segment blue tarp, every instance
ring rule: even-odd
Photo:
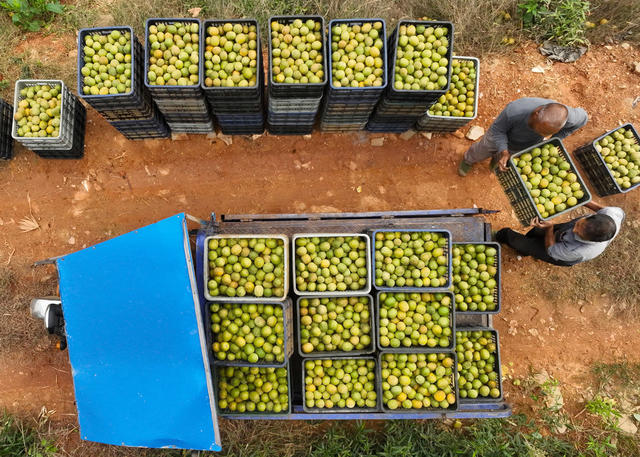
[[[81,439],[117,445],[148,447],[168,447],[203,450],[220,450],[220,446],[211,377],[203,327],[195,283],[184,214],[179,214],[151,225],[57,259],[60,288],[81,433]]]

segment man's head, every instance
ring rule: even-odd
[[[609,216],[602,214],[595,214],[579,220],[574,226],[573,231],[581,238],[586,241],[601,242],[611,240],[614,236],[616,232],[616,225],[613,219]]]
[[[566,106],[558,103],[550,103],[545,105],[540,106],[533,111],[530,116],[528,122],[529,127],[535,131],[540,135],[544,137],[549,137],[560,131],[564,126],[567,120],[568,114],[568,110]]]

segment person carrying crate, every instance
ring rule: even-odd
[[[475,163],[491,158],[490,169],[495,169],[497,165],[502,171],[506,170],[507,161],[511,154],[517,153],[553,136],[562,139],[584,126],[588,120],[588,116],[585,110],[581,108],[572,108],[549,99],[527,97],[510,102],[499,115],[492,124],[485,135],[471,146],[465,153],[458,169],[459,176],[466,176]]]
[[[596,213],[594,214],[577,218],[565,223],[556,224],[546,221],[541,221],[537,218],[532,221],[533,227],[525,236],[509,228],[503,228],[495,234],[496,241],[509,246],[524,256],[531,256],[537,259],[559,266],[570,266],[596,258],[603,252],[618,234],[625,216],[624,211],[618,207],[605,207],[592,201],[584,205]]]

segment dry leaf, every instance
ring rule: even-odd
[[[202,9],[202,8],[195,7],[188,10],[188,11],[192,16],[193,18],[198,17]]]
[[[361,193],[362,192],[362,188],[363,187],[359,186],[356,188],[356,192],[358,193]]]
[[[40,228],[38,223],[33,216],[28,216],[18,221],[18,226],[22,232],[27,232],[39,229]]]

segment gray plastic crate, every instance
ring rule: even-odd
[[[477,331],[488,332],[492,334],[493,341],[496,346],[494,370],[497,374],[497,378],[498,388],[500,392],[500,397],[496,398],[490,397],[483,397],[479,396],[474,399],[459,398],[459,401],[463,403],[491,403],[498,402],[503,400],[502,377],[502,373],[500,359],[499,335],[497,330],[487,327],[482,327],[475,326],[471,327],[459,327],[456,331],[465,332],[473,332]],[[458,385],[457,381],[462,374],[459,372],[456,381],[456,388]]]
[[[292,251],[293,259],[291,263],[293,288],[295,294],[299,296],[316,297],[323,297],[356,296],[367,295],[371,290],[372,285],[371,252],[371,244],[369,235],[360,233],[300,233],[293,235],[292,239],[293,253]],[[312,238],[314,237],[323,238],[346,237],[355,237],[364,238],[366,243],[366,258],[367,280],[365,287],[358,290],[314,292],[298,290],[297,286],[296,255],[296,240],[299,238]]]
[[[246,303],[274,303],[283,301],[288,296],[289,286],[289,240],[286,235],[278,234],[220,234],[209,236],[205,239],[204,260],[204,264],[207,268],[204,268],[204,294],[206,299],[213,302]],[[208,289],[209,274],[208,243],[210,239],[231,239],[250,239],[252,238],[279,239],[283,241],[284,256],[283,261],[283,270],[284,274],[283,281],[284,292],[283,296],[275,297],[258,297],[252,296],[236,297],[210,296]]]
[[[376,349],[376,343],[375,304],[371,295],[353,295],[349,296],[335,296],[331,297],[327,296],[299,296],[296,302],[296,330],[297,352],[303,358],[318,358],[339,356],[343,356],[348,358],[356,356],[361,356],[374,353]],[[370,336],[371,340],[369,347],[361,350],[346,351],[314,351],[310,353],[304,353],[302,350],[302,344],[301,333],[302,327],[300,309],[300,301],[304,299],[312,300],[313,299],[322,299],[359,298],[368,298],[369,312]]]
[[[494,293],[494,299],[495,309],[490,311],[465,311],[459,310],[456,303],[456,312],[463,314],[496,314],[500,312],[501,306],[501,256],[501,247],[499,243],[495,242],[469,242],[465,243],[454,243],[452,247],[468,245],[468,244],[475,245],[481,245],[493,247],[497,250],[497,255],[494,264],[497,270],[495,275],[496,287]],[[452,284],[455,300],[455,292],[456,283]],[[454,268],[452,264],[452,269]]]
[[[303,411],[307,413],[325,413],[329,414],[334,413],[340,413],[379,412],[381,407],[381,399],[378,387],[380,384],[379,371],[377,366],[378,362],[374,356],[356,356],[334,357],[324,356],[326,357],[315,357],[302,359],[301,367],[302,397]],[[336,407],[332,408],[328,408],[308,407],[306,399],[306,372],[305,363],[308,361],[313,361],[316,360],[368,360],[374,362],[374,387],[376,394],[376,408],[370,408],[367,407],[361,408],[356,407],[352,408],[340,408]]]

